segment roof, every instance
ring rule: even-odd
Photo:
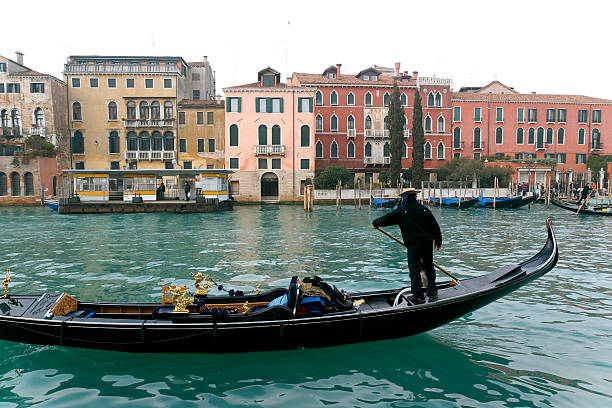
[[[46,74],[31,70],[28,69],[27,71],[16,72],[10,73],[10,76],[51,76],[48,74]]]
[[[459,92],[454,92],[450,95],[453,101],[506,102],[512,102],[555,103],[578,104],[612,104],[612,100],[579,95],[538,94],[534,93],[530,94],[486,94]]]
[[[209,100],[202,100],[186,99],[181,100],[177,103],[179,107],[216,107],[221,108],[225,106],[225,101]]]
[[[138,60],[142,61],[147,60],[175,60],[184,62],[188,67],[189,65],[182,57],[178,56],[127,56],[105,55],[71,55],[68,60],[75,60],[73,61],[82,60],[95,60],[99,59],[106,60]]]
[[[209,65],[208,62],[205,62],[202,61],[198,62],[188,62],[188,65],[192,67],[205,67]]]
[[[144,175],[172,176],[177,175],[187,175],[210,174],[221,174],[225,175],[233,173],[233,170],[225,169],[137,169],[115,170],[87,170],[63,169],[62,172],[75,174],[75,176],[81,174],[106,174],[119,175],[123,174]]]
[[[264,86],[259,82],[252,83],[223,88],[225,90],[230,90],[249,89],[258,88],[262,90],[271,90],[280,89],[284,90],[297,89],[303,89],[300,87],[291,87],[284,83],[280,83],[274,86]]]
[[[326,76],[319,74],[293,73],[293,78],[296,78],[303,85],[313,84],[322,85],[361,85],[372,86],[376,85],[387,86],[393,86],[394,80],[393,76],[383,74],[379,75],[377,81],[366,81],[356,77],[354,74],[347,74],[341,73],[340,78],[329,78]],[[414,87],[417,83],[415,79],[411,78],[407,81],[397,81],[398,86],[403,87],[410,86]]]

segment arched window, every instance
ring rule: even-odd
[[[333,158],[338,158],[338,145],[336,141],[332,141],[330,148],[330,157]]]
[[[516,134],[516,143],[517,145],[521,145],[524,144],[524,132],[523,128],[518,128]]]
[[[365,157],[371,157],[372,153],[372,147],[370,142],[365,143],[364,152]]]
[[[429,141],[425,143],[424,148],[424,158],[427,159],[431,159],[432,157],[432,148],[430,143]]]
[[[528,144],[535,144],[535,132],[534,128],[529,128],[528,133]]]
[[[229,135],[230,133],[229,141],[229,145],[233,147],[237,147],[239,144],[239,130],[238,125],[234,124],[231,124],[229,130]]]
[[[7,194],[7,177],[5,173],[4,172],[0,172],[0,196],[6,196]]]
[[[461,130],[459,127],[455,127],[453,130],[453,148],[456,149],[461,149]]]
[[[364,128],[369,130],[370,129],[372,128],[372,121],[370,115],[366,116],[365,121]]]
[[[445,130],[445,122],[443,116],[439,116],[437,122],[437,132],[439,133],[443,133]]]
[[[138,140],[136,132],[132,131],[129,131],[126,136],[127,150],[130,151],[137,151],[138,149]]]
[[[400,97],[400,100],[401,106],[407,106],[407,97],[405,93],[402,93]]]
[[[131,120],[135,120],[136,118],[136,106],[135,102],[131,101],[127,102],[127,108],[126,106],[127,112],[127,119]]]
[[[544,129],[541,127],[537,129],[537,133],[536,148],[544,148]]]
[[[330,105],[337,105],[338,103],[338,97],[336,91],[332,91],[330,95]]]
[[[281,143],[281,129],[279,125],[274,125],[272,128],[272,137],[271,144],[274,145],[280,145]]]
[[[390,147],[389,143],[385,143],[383,147],[383,156],[386,157],[390,157]]]
[[[338,120],[336,116],[337,115],[332,115],[331,119],[330,120],[330,129],[333,133],[334,132],[338,131]]]
[[[74,102],[72,105],[72,119],[76,121],[78,120],[82,120],[81,104],[78,102]]]
[[[15,131],[17,131],[21,128],[20,121],[20,115],[18,110],[17,109],[13,109],[11,112],[11,115],[12,125]]]
[[[147,102],[145,101],[141,101],[139,105],[139,119],[141,120],[145,120],[149,119],[149,107]]]
[[[498,144],[503,144],[503,130],[501,127],[497,127],[495,133],[495,143]]]
[[[117,103],[113,101],[112,101],[108,103],[108,120],[114,121],[117,120],[118,113],[117,112]]]
[[[383,121],[383,129],[387,130],[389,129],[389,125],[388,116],[384,116]]]
[[[150,150],[150,137],[148,132],[146,131],[142,131],[139,135],[139,150],[143,151],[147,151]]]
[[[347,143],[347,158],[354,158],[355,156],[355,146],[353,142],[352,141],[349,141],[348,145]]]
[[[159,120],[160,118],[160,103],[157,101],[153,101],[151,104],[151,119],[155,120]]]
[[[351,130],[355,129],[355,121],[353,116],[351,115],[349,115],[347,119],[347,129]]]
[[[321,92],[319,91],[317,91],[315,95],[315,104],[319,106],[323,104],[323,97]]]
[[[441,107],[442,105],[442,98],[440,93],[438,91],[435,96],[435,107]]]
[[[592,144],[591,148],[597,150],[601,149],[601,141],[600,130],[596,128],[592,130]]]
[[[546,131],[546,143],[547,145],[551,145],[553,144],[554,134],[553,129],[551,128],[547,128]]]
[[[164,134],[164,150],[167,151],[173,151],[174,149],[174,134],[170,131],[166,131]]]
[[[585,143],[585,130],[584,128],[580,128],[578,134],[578,139],[577,141],[579,145],[584,145]]]
[[[431,132],[432,130],[432,119],[428,114],[425,119],[425,131],[427,132]]]
[[[30,196],[34,195],[34,188],[33,177],[32,173],[28,172],[27,171],[24,175],[24,195],[26,196]]]
[[[117,131],[111,131],[109,135],[109,143],[108,141],[109,149],[109,153],[112,154],[116,154],[120,153],[120,141],[119,136]]]
[[[355,103],[355,98],[353,93],[351,91],[347,96],[347,105],[354,105]]]
[[[440,141],[437,147],[437,159],[440,160],[444,160],[445,157],[444,144],[441,142]]]
[[[473,135],[473,147],[476,149],[480,149],[481,147],[481,129],[478,127],[477,126],[474,130]]]
[[[261,145],[267,145],[267,126],[262,124],[258,128],[258,144]]]
[[[169,119],[173,119],[173,106],[172,102],[168,101],[167,100],[164,104],[164,119],[169,120]]]
[[[564,128],[559,128],[557,132],[557,144],[559,145],[563,145],[564,143],[565,133]]]
[[[3,130],[8,128],[9,126],[9,120],[8,111],[5,109],[3,109],[0,113],[1,121]]]
[[[18,173],[16,172],[12,172],[10,177],[11,179],[11,195],[13,196],[17,196],[21,195],[20,184],[20,177]]]
[[[368,91],[365,95],[364,102],[365,106],[371,106],[372,104],[372,94],[369,92]]]
[[[389,106],[390,93],[386,92],[385,93],[383,96],[383,105],[385,106]]]
[[[161,133],[158,131],[153,131],[152,134],[152,150],[155,151],[162,151],[163,143],[163,139]]]
[[[73,135],[72,146],[72,153],[75,154],[84,154],[84,139],[81,131],[76,130]]]
[[[316,117],[315,121],[315,125],[316,131],[320,132],[323,131],[323,120],[322,116],[318,114]]]
[[[300,135],[300,146],[303,147],[309,147],[310,145],[310,127],[307,125],[303,125],[301,126]]]
[[[406,133],[406,135],[404,136],[408,137],[408,135],[406,131],[407,131],[407,118],[404,114],[403,117],[403,123],[402,127],[403,129]]]
[[[34,122],[35,126],[40,127],[44,127],[44,113],[42,109],[43,108],[37,107],[34,111]]]
[[[321,141],[320,140],[316,142],[315,148],[315,152],[316,158],[323,158],[323,145]]]
[[[406,143],[402,143],[402,158],[407,158],[407,147]]]
[[[434,95],[431,91],[428,96],[428,107],[434,107],[435,103],[434,99]]]

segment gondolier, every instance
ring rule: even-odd
[[[437,299],[436,278],[433,263],[433,244],[438,251],[442,245],[442,237],[439,225],[430,210],[416,201],[419,190],[408,188],[402,194],[400,205],[393,211],[373,221],[372,228],[377,228],[399,224],[407,251],[407,256],[412,295],[409,300],[413,303],[420,304],[425,302],[420,271],[424,269],[427,279],[427,294],[431,302]]]

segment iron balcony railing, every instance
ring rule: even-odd
[[[169,128],[174,127],[175,119],[143,119],[145,120],[137,119],[124,119],[124,126],[127,128]]]
[[[284,156],[285,152],[284,145],[256,145],[255,148],[255,152],[254,150],[255,155],[279,155]]]
[[[2,136],[5,137],[20,137],[21,135],[20,129],[17,127],[3,127],[2,130]]]

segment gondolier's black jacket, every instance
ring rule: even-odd
[[[384,227],[398,224],[401,230],[404,242],[406,246],[412,245],[419,241],[435,241],[436,246],[442,246],[442,237],[439,225],[430,210],[415,200],[411,200],[406,202],[402,210],[397,209],[389,213],[374,220],[372,224],[376,227]]]

